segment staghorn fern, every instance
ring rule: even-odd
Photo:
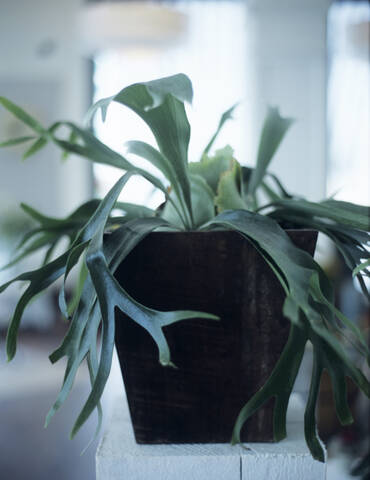
[[[316,432],[315,412],[321,375],[325,368],[332,378],[337,415],[343,425],[353,421],[347,404],[345,377],[350,377],[366,395],[370,397],[370,385],[361,371],[350,359],[346,347],[348,340],[369,363],[369,350],[366,340],[358,328],[335,307],[333,287],[324,272],[309,254],[295,247],[280,225],[287,222],[297,227],[309,227],[322,232],[334,241],[349,268],[358,279],[365,295],[370,297],[363,277],[370,276],[369,231],[369,208],[331,199],[314,204],[287,192],[277,177],[267,171],[268,165],[293,120],[281,117],[276,107],[269,109],[263,126],[255,168],[240,166],[230,146],[209,154],[214,142],[223,125],[232,115],[235,105],[223,114],[216,132],[206,147],[200,161],[189,163],[187,156],[190,132],[184,104],[192,101],[192,84],[184,74],[129,86],[112,97],[101,100],[91,107],[87,116],[87,127],[80,127],[70,122],[57,122],[46,129],[10,100],[0,97],[0,104],[28,126],[35,133],[30,136],[8,140],[0,145],[5,147],[33,141],[23,156],[28,158],[49,142],[58,146],[64,154],[77,154],[91,161],[117,167],[125,172],[103,200],[90,200],[64,219],[46,217],[27,205],[22,205],[23,210],[37,222],[39,226],[26,234],[20,242],[11,265],[37,250],[46,247],[45,260],[40,268],[20,275],[0,287],[0,293],[16,280],[30,283],[17,304],[9,325],[6,347],[9,361],[15,356],[17,334],[23,312],[29,302],[59,278],[63,278],[59,299],[61,312],[70,319],[69,329],[59,348],[49,356],[52,363],[67,356],[66,371],[61,390],[46,419],[46,425],[68,396],[78,369],[86,357],[91,377],[91,392],[72,430],[73,437],[94,410],[98,411],[98,432],[101,422],[100,399],[109,374],[114,344],[114,311],[117,307],[148,331],[158,346],[159,360],[165,366],[173,365],[162,327],[187,318],[206,318],[217,321],[215,315],[191,311],[160,312],[139,304],[118,284],[113,275],[118,266],[135,246],[150,232],[160,229],[192,230],[233,229],[251,242],[267,262],[283,287],[286,295],[283,312],[291,323],[289,338],[280,358],[266,383],[245,405],[237,418],[231,443],[240,442],[240,431],[245,421],[271,397],[275,397],[274,434],[276,441],[286,437],[286,415],[288,402],[307,342],[313,345],[314,362],[310,390],[304,418],[306,440],[314,458],[324,461],[324,453]],[[117,102],[133,110],[152,129],[158,149],[141,141],[127,142],[128,151],[150,162],[166,178],[166,183],[143,169],[139,168],[98,140],[89,129],[89,124],[95,113],[100,109],[104,120],[110,102]],[[154,210],[138,205],[119,202],[118,196],[132,175],[140,175],[165,194],[165,205]],[[71,303],[67,305],[64,289],[65,280],[81,258],[82,266],[78,291]],[[69,245],[63,254],[54,258],[55,247],[62,237],[68,237]],[[103,333],[100,357],[97,353],[97,335],[101,324]],[[67,138],[59,138],[58,133],[62,126],[70,131]],[[260,201],[261,192],[269,199],[267,204]],[[122,215],[112,216],[113,209]]]

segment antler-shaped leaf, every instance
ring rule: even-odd
[[[247,196],[253,196],[264,177],[270,162],[288,129],[292,125],[293,119],[281,117],[277,108],[270,107],[264,122],[258,150],[256,167],[253,169],[251,177],[248,184],[247,192]]]
[[[268,215],[278,221],[288,221],[298,226],[306,226],[317,230],[323,233],[333,241],[341,254],[346,264],[353,273],[358,279],[363,292],[366,297],[370,300],[370,295],[362,275],[369,273],[366,266],[366,262],[370,259],[370,254],[369,249],[370,241],[369,208],[364,206],[355,205],[348,202],[338,202],[334,200],[327,201],[316,204],[297,198],[282,200],[277,200],[268,206],[276,208]],[[358,269],[363,261],[365,266]]]
[[[162,331],[163,326],[188,318],[199,318],[218,319],[213,315],[192,311],[160,312],[143,306],[130,297],[113,276],[113,272],[127,255],[143,237],[158,227],[169,225],[163,219],[153,218],[146,218],[129,221],[108,236],[104,246],[104,233],[110,212],[116,203],[119,193],[132,173],[127,173],[114,185],[87,224],[80,231],[67,255],[64,259],[65,265],[63,272],[65,276],[77,260],[73,250],[81,246],[86,247],[86,263],[89,271],[79,304],[73,316],[71,324],[66,336],[61,345],[50,357],[53,363],[66,354],[68,357],[66,373],[62,388],[55,403],[47,416],[47,424],[68,396],[79,365],[95,346],[98,327],[102,318],[102,348],[98,367],[95,371],[91,393],[72,430],[73,437],[92,412],[98,405],[109,374],[114,344],[114,313],[116,307],[124,311],[127,315],[146,329],[157,343],[161,364],[171,365],[169,348]]]
[[[232,444],[240,443],[240,434],[243,426],[247,419],[255,413],[270,397],[275,397],[274,418],[274,440],[278,441],[286,437],[286,416],[289,398],[295,382],[302,359],[306,343],[308,338],[306,332],[302,329],[292,324],[290,330],[288,341],[280,357],[269,378],[263,386],[252,397],[242,409],[238,416],[233,430],[232,439]]]
[[[187,168],[188,156],[188,148],[190,137],[190,127],[184,105],[185,101],[191,103],[193,95],[192,86],[188,77],[183,73],[153,81],[134,84],[125,88],[115,95],[106,99],[101,100],[90,109],[87,116],[89,122],[97,109],[102,109],[104,114],[112,101],[118,102],[134,111],[150,128],[157,142],[160,151],[175,167],[177,173],[178,183],[181,187],[183,196],[190,222],[192,222],[192,212],[190,186]]]
[[[282,426],[285,421],[285,415],[291,386],[287,379],[282,380],[282,375],[295,378],[297,371],[297,363],[308,338],[315,346],[316,360],[306,414],[306,434],[307,442],[314,457],[323,460],[323,451],[316,436],[314,412],[318,390],[318,384],[322,368],[327,368],[333,379],[338,415],[342,421],[350,421],[345,404],[344,375],[349,375],[363,391],[366,395],[370,397],[370,385],[366,378],[348,357],[341,343],[332,332],[336,331],[347,337],[346,331],[339,329],[332,313],[339,313],[332,305],[332,287],[319,267],[309,254],[294,246],[284,231],[273,221],[255,213],[240,210],[223,212],[205,226],[209,228],[216,226],[226,227],[237,231],[255,244],[274,272],[287,293],[283,311],[293,325],[303,331],[300,344],[299,339],[299,330],[291,330],[290,339],[270,378],[261,390],[254,395],[244,408],[238,420],[233,441],[238,440],[241,427],[245,420],[271,396],[276,396],[275,419],[276,437],[280,438],[285,431]],[[355,337],[351,339],[363,357],[369,359],[369,349],[361,333],[344,315],[340,314],[339,318]],[[287,357],[291,359],[292,367],[288,370],[284,367]],[[295,337],[296,350],[292,346],[291,336]],[[342,366],[337,369],[336,364]]]
[[[203,156],[207,156],[214,143],[222,129],[225,123],[229,120],[233,118],[233,114],[239,103],[236,103],[226,111],[223,113],[221,117],[217,128],[216,131],[205,148],[203,152],[202,157],[203,159]]]

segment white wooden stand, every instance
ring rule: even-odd
[[[152,445],[138,445],[135,441],[125,400],[121,399],[116,400],[111,421],[99,445],[96,456],[96,480],[326,480],[326,465],[312,459],[304,440],[302,422],[293,417],[288,424],[288,438],[278,443],[251,443],[243,447],[220,444]]]

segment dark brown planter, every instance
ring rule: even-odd
[[[116,345],[122,370],[135,435],[137,443],[200,443],[229,442],[237,415],[244,404],[265,382],[272,370],[287,340],[289,323],[282,315],[283,290],[266,263],[252,245],[235,232],[229,231],[208,232],[152,233],[130,254],[117,271],[117,279],[133,297],[147,306],[161,310],[190,309],[218,314],[221,322],[209,320],[185,320],[164,329],[171,350],[172,358],[178,369],[161,367],[158,361],[158,350],[153,340],[145,330],[120,313],[116,318]],[[242,441],[272,441],[273,400],[255,413],[242,430]],[[315,231],[291,230],[287,232],[296,245],[313,254],[317,236]]]

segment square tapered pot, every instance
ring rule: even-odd
[[[164,328],[171,352],[171,358],[177,368],[162,367],[158,361],[158,349],[150,336],[144,329],[120,312],[116,313],[116,344],[124,381],[136,442],[149,444],[168,443],[210,443],[229,442],[237,415],[248,400],[266,381],[281,354],[288,337],[289,321],[282,316],[284,292],[270,268],[253,246],[244,238],[232,231],[208,232],[156,232],[149,235],[134,249],[117,270],[116,278],[132,297],[149,307],[161,310],[189,309],[217,314],[221,321],[201,319],[185,320]],[[241,435],[242,441],[273,442],[273,399],[267,403],[246,422]],[[313,254],[317,237],[317,232],[305,230],[287,230],[288,235],[297,246]]]

